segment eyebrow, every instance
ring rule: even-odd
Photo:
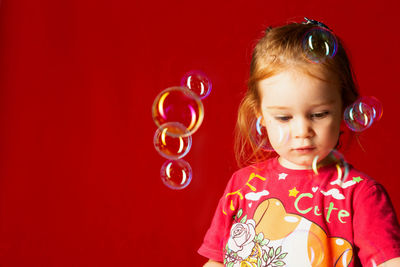
[[[289,107],[277,106],[267,106],[266,109],[275,109],[282,110],[289,109]]]
[[[333,100],[331,101],[325,102],[312,105],[310,107],[314,108],[317,107],[321,106],[334,104],[336,102]],[[272,109],[285,110],[290,109],[290,107],[280,106],[267,106],[266,109]]]

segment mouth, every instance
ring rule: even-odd
[[[309,153],[315,150],[315,147],[309,146],[304,147],[294,148],[293,150],[299,153]]]

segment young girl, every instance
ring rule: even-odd
[[[240,106],[237,127],[236,154],[239,163],[248,165],[233,174],[220,200],[211,225],[198,252],[210,260],[203,266],[249,266],[253,267],[274,266],[304,267],[309,266],[400,266],[400,229],[395,213],[388,196],[383,187],[374,180],[351,166],[338,162],[337,151],[345,108],[356,100],[358,96],[348,58],[339,40],[335,54],[316,63],[305,55],[303,37],[316,27],[330,33],[326,25],[308,19],[306,23],[294,23],[280,27],[268,29],[255,48],[252,58],[248,90]],[[258,117],[267,134],[266,141],[275,151],[266,150],[253,142],[250,131]]]

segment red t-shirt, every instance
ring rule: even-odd
[[[391,202],[383,187],[371,178],[350,166],[346,168],[334,164],[317,169],[318,174],[312,170],[294,170],[285,168],[279,164],[277,157],[242,169],[233,174],[219,203],[210,227],[198,252],[205,257],[224,263],[227,267],[246,266],[289,266],[293,267],[320,266],[376,266],[390,259],[400,256],[400,228]]]

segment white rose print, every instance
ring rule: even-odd
[[[252,219],[247,220],[247,215],[242,216],[244,211],[240,208],[237,213],[233,218],[234,222],[230,230],[230,236],[226,245],[225,249],[224,266],[231,267],[251,266],[264,267],[276,267],[285,265],[284,259],[288,253],[282,252],[282,246],[276,248],[269,246],[270,240],[264,237],[262,232],[256,234],[255,228],[256,222]]]
[[[232,251],[237,253],[240,258],[245,259],[249,257],[255,245],[254,241],[255,233],[255,221],[251,219],[244,223],[236,223],[232,225],[230,233],[230,237],[228,241],[228,248]]]

